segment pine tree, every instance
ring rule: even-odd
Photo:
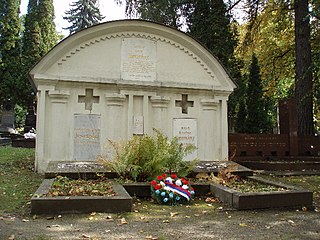
[[[266,106],[266,102],[263,96],[263,89],[261,80],[260,69],[257,57],[253,53],[250,69],[248,81],[247,94],[247,118],[246,122],[245,127],[247,133],[263,133],[271,131],[271,124],[268,117]]]
[[[70,4],[71,9],[65,12],[66,16],[64,17],[63,18],[72,24],[68,27],[63,29],[69,30],[70,34],[80,30],[94,25],[97,24],[105,18],[101,15],[101,14],[99,9],[97,5],[97,0],[78,0]]]
[[[2,0],[0,3],[0,93],[0,104],[1,106],[6,99],[11,99],[12,102],[18,102],[17,89],[19,84],[20,72],[19,70],[20,66],[20,34],[19,6],[20,2],[19,0]]]

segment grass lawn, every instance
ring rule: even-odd
[[[33,169],[34,163],[34,157],[35,153],[34,149],[17,148],[7,147],[0,147],[0,213],[14,213],[23,214],[28,213],[30,209],[29,204],[31,196],[35,191],[38,187],[42,181],[43,177],[41,175],[34,173]]]

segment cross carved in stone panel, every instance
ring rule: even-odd
[[[188,112],[188,107],[193,107],[194,105],[194,101],[188,101],[188,95],[186,94],[182,94],[182,100],[177,100],[175,101],[175,105],[176,107],[180,107],[182,108],[182,112],[183,114],[187,114]]]
[[[93,96],[93,89],[85,89],[85,95],[79,95],[78,98],[78,103],[85,103],[85,110],[87,110],[92,111],[93,103],[99,103],[99,96]]]

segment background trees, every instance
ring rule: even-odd
[[[21,60],[20,55],[20,31],[21,27],[19,17],[19,7],[20,1],[16,0],[8,0],[0,2],[0,93],[0,107],[3,103],[3,102],[9,99],[14,102],[19,101],[19,97],[17,94],[13,94],[16,90],[17,86],[19,86]]]
[[[104,18],[101,14],[99,9],[97,6],[97,0],[79,0],[70,4],[71,9],[65,12],[66,16],[64,17],[71,25],[64,29],[69,30],[70,34],[71,34],[77,31],[91,26],[99,23]]]
[[[275,122],[276,116],[276,107],[279,99],[295,96],[299,101],[298,111],[300,135],[309,135],[313,133],[313,123],[320,120],[320,30],[320,2],[303,0],[269,0],[265,1],[247,0],[232,0],[228,1],[218,0],[114,0],[126,4],[126,14],[131,18],[140,18],[159,22],[187,32],[200,41],[219,59],[239,86],[229,99],[229,117],[236,120],[237,131],[241,129],[242,121],[237,122],[243,111],[249,108],[246,101],[247,97],[248,77],[252,60],[252,54],[255,53],[260,69],[261,85],[268,118]],[[26,75],[31,66],[36,62],[56,43],[57,39],[53,21],[53,9],[52,0],[30,0],[26,17],[19,20],[19,0],[5,0],[0,2],[0,91],[0,104],[9,97],[18,103],[25,104],[32,98],[30,85]],[[77,0],[66,17],[72,25],[68,28],[70,32],[81,29],[80,21],[81,17],[89,23],[94,24],[100,21],[101,14],[96,7],[97,0]],[[238,24],[234,20],[235,12],[240,5],[240,14],[246,18]]]

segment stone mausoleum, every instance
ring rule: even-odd
[[[37,114],[36,171],[45,172],[49,162],[56,161],[94,161],[103,151],[108,138],[116,141],[129,139],[134,135],[152,134],[155,127],[170,137],[176,136],[182,143],[194,144],[198,149],[191,155],[186,157],[186,161],[196,157],[202,161],[227,160],[228,151],[227,100],[235,85],[217,59],[198,42],[186,34],[166,26],[141,20],[123,20],[100,24],[78,32],[66,38],[53,48],[29,73],[32,83],[37,90],[38,103]]]

